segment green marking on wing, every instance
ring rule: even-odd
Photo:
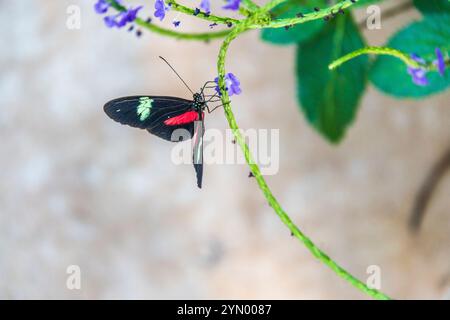
[[[148,97],[141,97],[139,100],[140,103],[139,104],[137,108],[137,114],[139,115],[140,119],[140,121],[145,121],[149,116],[151,111],[153,100]]]

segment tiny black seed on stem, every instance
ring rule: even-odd
[[[253,173],[251,172],[249,172],[248,177],[250,178],[254,177]]]
[[[319,11],[321,10],[317,7],[314,7],[314,11],[318,12]]]
[[[297,12],[296,17],[301,18],[305,17],[304,16],[304,14],[302,13],[298,13]]]

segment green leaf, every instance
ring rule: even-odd
[[[324,27],[324,21],[320,19],[314,21],[298,24],[288,29],[282,28],[262,29],[261,36],[263,40],[274,44],[283,45],[287,45],[301,42],[309,39],[318,33]],[[273,9],[273,13],[276,18],[289,18],[295,17],[297,13],[304,13],[311,12],[314,7],[321,7],[325,4],[325,0],[312,0],[306,5],[299,1],[292,1],[279,5]]]
[[[413,2],[415,6],[422,14],[426,16],[426,15],[434,13],[443,13],[445,12],[450,13],[450,4],[449,0],[414,0]]]
[[[440,48],[446,58],[449,56],[450,48],[450,15],[446,14],[429,14],[425,19],[419,22],[414,22],[398,32],[389,40],[386,46],[394,48],[407,53],[413,53],[417,54],[429,62],[436,60],[435,51],[436,48]],[[423,87],[415,85],[407,71],[406,65],[401,61],[392,57],[386,56],[380,56],[376,60],[370,73],[370,78],[377,88],[386,93],[401,98],[409,97],[412,98],[421,98],[444,90],[450,85],[450,70],[446,70],[444,77],[441,77],[438,72],[434,71],[428,72],[427,77],[430,83],[428,86]]]
[[[384,0],[361,0],[359,1],[352,6],[354,8],[368,5],[376,3],[383,1]]]
[[[360,98],[365,88],[368,70],[368,56],[361,56],[332,71],[328,70],[328,64],[337,58],[365,46],[364,42],[351,16],[347,15],[336,18],[330,22],[322,32],[313,39],[298,46],[296,71],[297,75],[297,86],[299,103],[308,121],[324,136],[331,142],[336,143],[340,141],[344,135],[346,129],[352,122],[355,116]]]

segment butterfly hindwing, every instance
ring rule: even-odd
[[[112,100],[105,104],[104,109],[105,113],[112,119],[117,122],[134,127],[148,130],[149,132],[166,140],[171,141],[179,141],[191,138],[194,133],[194,118],[191,113],[193,110],[193,102],[182,98],[159,96],[132,96],[128,97],[124,97]],[[175,121],[170,121],[173,117]]]

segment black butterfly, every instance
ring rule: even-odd
[[[175,97],[159,96],[133,96],[117,98],[106,103],[104,107],[104,111],[110,118],[119,123],[146,130],[155,135],[169,141],[177,142],[192,138],[193,140],[193,163],[196,173],[198,186],[200,189],[202,185],[203,165],[203,146],[204,124],[204,114],[205,108],[209,113],[220,106],[220,105],[210,110],[207,103],[220,101],[219,99],[213,100],[218,96],[217,93],[209,96],[208,101],[203,91],[207,88],[213,88],[216,86],[207,87],[215,81],[209,81],[201,88],[200,93],[193,93],[193,101]],[[180,76],[180,78],[192,93],[192,91]],[[168,62],[162,58],[166,63]]]

